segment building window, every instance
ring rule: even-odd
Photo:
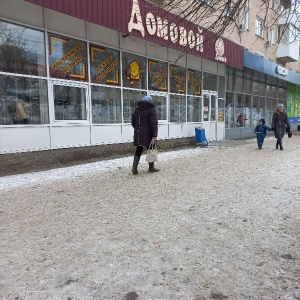
[[[213,0],[203,0],[203,2],[209,6],[213,6]]]
[[[170,92],[175,93],[185,94],[186,92],[186,68],[178,66],[172,65],[171,64],[169,68],[170,84]]]
[[[231,15],[232,5],[231,0],[225,0],[224,13],[225,16],[229,17]]]
[[[124,87],[138,89],[146,89],[146,58],[128,53],[124,52],[122,54],[122,69],[123,75],[122,73],[123,85]]]
[[[49,124],[48,96],[47,95],[47,84],[46,80],[29,77],[24,77],[5,75],[0,75],[0,125],[25,124]]]
[[[186,122],[186,98],[185,96],[177,95],[170,95],[170,122]]]
[[[240,27],[240,31],[241,30],[243,31],[248,30],[249,24],[248,26],[249,22],[249,10],[246,6],[243,10],[242,17],[242,22]]]
[[[74,121],[78,121],[87,120],[86,94],[86,88],[84,87],[69,86],[65,85],[53,84],[54,109],[55,117],[55,121],[69,120]]]
[[[256,35],[261,37],[263,38],[264,21],[264,20],[257,16],[256,19],[256,26],[255,33]]]
[[[218,79],[218,75],[204,72],[203,75],[203,88],[204,90],[217,91]]]
[[[120,123],[122,122],[121,103],[121,90],[118,88],[107,87],[101,86],[94,86],[94,84],[91,88],[92,113],[92,120],[94,124],[103,124]]]
[[[131,117],[137,105],[137,102],[141,100],[146,94],[146,91],[137,90],[133,90],[123,89],[123,122],[126,123],[131,123]]]
[[[190,96],[188,96],[187,101],[187,122],[201,122],[202,120],[202,97]]]
[[[188,69],[187,74],[187,81],[188,87],[187,91],[189,95],[201,96],[199,95],[201,95],[202,81],[201,82],[202,75],[201,71],[198,70]]]
[[[74,80],[83,81],[87,81],[87,50],[86,43],[82,41],[66,37],[50,34],[49,35],[49,62],[50,76],[54,78]]]
[[[269,29],[268,34],[268,42],[270,46],[274,44],[275,38],[275,29],[272,25]]]
[[[271,8],[274,10],[276,10],[276,0],[271,0]]]
[[[120,86],[120,55],[119,51],[99,46],[94,45],[90,45],[90,67],[91,83],[95,83]]]
[[[158,91],[167,91],[168,89],[168,67],[167,63],[158,61],[148,60],[148,88],[149,90]]]
[[[44,33],[39,31],[1,21],[0,22],[0,71],[4,72],[15,73],[38,76],[46,76],[46,67],[45,42]]]

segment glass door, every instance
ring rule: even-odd
[[[206,138],[211,141],[216,140],[217,134],[217,127],[216,123],[218,118],[218,108],[217,93],[213,91],[203,91],[203,120],[202,125],[203,127],[206,131]]]
[[[53,114],[53,118],[54,122],[77,123],[87,122],[88,120],[87,100],[88,98],[86,85],[72,85],[59,82],[52,82],[52,92],[54,107]]]

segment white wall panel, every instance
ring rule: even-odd
[[[64,148],[80,146],[85,146],[90,145],[90,127],[88,126],[62,126],[60,127],[56,126],[58,127],[53,127],[52,132],[52,147],[55,148]]]
[[[29,126],[27,127],[2,127],[0,130],[0,153],[11,153],[18,152],[33,151],[50,149],[50,131],[49,127],[34,127]]]
[[[187,136],[190,137],[195,137],[195,127],[201,127],[201,123],[189,123],[185,126],[187,126]]]
[[[169,137],[172,138],[177,138],[182,137],[184,136],[183,131],[183,130],[185,126],[185,124],[184,123],[181,123],[177,124],[169,124]]]
[[[122,128],[122,141],[125,142],[133,142],[134,129],[133,128],[131,125],[132,124],[127,124],[129,125],[123,125]]]
[[[97,126],[96,125],[92,126],[92,135],[91,139],[92,141],[92,145],[104,144],[111,143],[120,143],[122,140],[121,129],[121,125],[101,125]]]
[[[169,137],[169,133],[168,124],[159,124],[158,127],[158,139],[164,139]]]

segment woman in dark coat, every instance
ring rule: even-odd
[[[156,142],[157,138],[158,130],[158,123],[155,105],[152,102],[152,96],[144,96],[141,101],[138,102],[135,110],[132,116],[132,121],[131,123],[134,129],[134,146],[136,146],[136,150],[133,163],[132,172],[134,174],[138,174],[138,165],[141,156],[143,152],[144,147],[148,148],[151,142],[151,141]],[[149,163],[149,172],[158,172],[159,170],[154,167],[154,163]]]
[[[276,148],[277,150],[279,146],[281,151],[282,149],[283,151],[282,141],[283,135],[284,137],[285,132],[290,130],[290,123],[289,123],[287,114],[284,109],[284,105],[283,104],[279,104],[276,110],[273,115],[272,122],[272,129],[274,132],[275,137],[277,140],[276,144]]]

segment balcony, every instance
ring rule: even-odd
[[[279,62],[285,63],[298,61],[299,59],[299,24],[293,25],[295,24],[289,23],[285,23],[283,24],[279,24],[279,42],[277,50],[277,59],[281,61]]]

